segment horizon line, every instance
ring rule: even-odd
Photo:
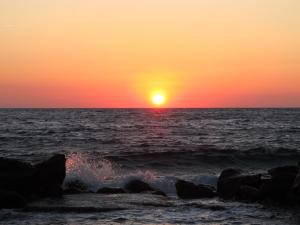
[[[7,109],[39,109],[41,110],[46,109],[44,110],[51,109],[300,109],[300,106],[290,106],[292,107],[286,106],[288,107],[0,107],[0,110]]]

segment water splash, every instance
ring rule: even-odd
[[[87,186],[90,191],[96,191],[102,187],[123,187],[129,181],[133,179],[139,179],[149,183],[156,183],[157,178],[154,172],[149,170],[143,171],[139,170],[131,172],[125,171],[117,164],[105,159],[92,159],[88,155],[80,153],[71,153],[67,155],[66,168],[66,174],[65,184],[75,180],[82,182]]]

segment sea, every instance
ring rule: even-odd
[[[28,210],[0,210],[0,224],[38,224],[43,225],[50,224],[69,225],[86,224],[90,225],[99,224],[208,224],[212,225],[243,224],[300,224],[300,214],[298,209],[273,205],[232,201],[217,198],[185,200],[179,199],[174,185],[177,179],[183,179],[198,184],[208,184],[216,187],[218,176],[224,168],[239,168],[248,173],[265,173],[269,168],[285,165],[297,165],[300,159],[300,109],[291,108],[289,109],[0,109],[0,157],[14,158],[34,164],[46,159],[57,153],[64,153],[67,158],[67,173],[65,181],[81,180],[93,193],[102,187],[122,187],[132,179],[140,179],[166,193],[167,197],[148,194],[121,194],[107,195],[90,193],[64,196],[58,199],[44,199],[34,202]]]

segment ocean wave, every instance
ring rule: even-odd
[[[175,192],[174,182],[168,178],[168,181],[157,177],[154,171],[146,170],[145,171],[139,170],[129,172],[121,169],[118,164],[117,164],[105,159],[99,159],[97,160],[90,158],[83,154],[79,153],[72,153],[67,155],[66,170],[67,173],[65,181],[65,186],[71,181],[78,180],[86,185],[90,191],[96,192],[99,188],[106,187],[124,187],[130,180],[137,179],[143,180],[151,185],[156,188],[170,194],[174,194]]]
[[[79,181],[87,187],[89,191],[95,192],[99,189],[103,187],[119,187],[123,188],[130,180],[138,179],[148,183],[154,188],[163,192],[170,196],[175,196],[176,194],[175,182],[176,182],[178,178],[174,176],[162,176],[153,170],[141,170],[139,169],[131,171],[126,170],[122,169],[120,165],[106,159],[99,159],[91,158],[81,153],[72,153],[67,155],[66,169],[67,173],[64,185],[66,187],[73,181]],[[187,178],[188,179],[196,184],[205,184],[209,185],[216,186],[218,177],[215,175],[205,175],[201,174],[193,177]]]
[[[115,158],[122,157],[130,157],[134,158],[143,157],[163,157],[165,156],[170,157],[174,157],[179,156],[177,157],[188,156],[199,157],[206,156],[204,157],[233,156],[246,156],[244,157],[251,156],[280,156],[290,156],[292,157],[296,155],[299,156],[300,154],[300,149],[282,148],[284,147],[276,148],[271,148],[259,147],[247,149],[241,150],[243,149],[221,149],[210,147],[199,147],[193,150],[185,150],[187,149],[179,150],[175,150],[171,149],[170,151],[152,151],[154,152],[149,151],[145,152],[135,151],[123,151],[117,156],[112,155],[107,157]],[[99,154],[96,151],[95,154]]]
[[[21,210],[24,212],[34,212],[53,213],[53,212],[60,213],[88,213],[105,212],[109,212],[116,211],[125,210],[128,208],[116,207],[110,208],[90,207],[79,207],[67,206],[69,207],[63,206],[30,206],[23,209]]]

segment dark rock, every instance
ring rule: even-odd
[[[182,180],[178,180],[175,185],[178,197],[185,199],[202,198],[210,198],[215,196],[216,195],[214,191],[209,187],[205,185],[196,185],[190,182],[189,182]]]
[[[13,191],[1,190],[0,191],[0,209],[6,208],[7,209],[18,208],[22,208],[26,206],[26,200],[19,194]]]
[[[268,181],[265,182],[260,189],[260,195],[262,199],[267,199],[275,201],[279,201],[281,202],[286,200],[289,194],[294,183],[295,178],[295,174],[290,174],[286,173],[288,174],[281,174],[273,177]]]
[[[80,190],[76,188],[65,188],[67,189],[63,189],[63,195],[69,195],[78,194],[87,193],[84,191]]]
[[[283,174],[288,174],[286,173],[293,174],[297,174],[299,170],[299,167],[297,166],[281,166],[283,167],[279,167],[273,168],[269,170],[268,171],[268,172],[272,177],[277,176]]]
[[[0,189],[11,191],[15,191],[28,199],[32,199],[38,196],[44,197],[45,196],[57,196],[62,194],[61,185],[65,177],[65,155],[57,155],[44,162],[40,163],[35,166],[27,163],[21,162],[17,160],[0,158]]]
[[[292,194],[298,197],[299,199],[300,197],[300,172],[299,172],[296,177],[293,184],[292,189]]]
[[[221,177],[223,173],[222,173],[219,180],[218,181],[217,187],[217,191],[220,197],[227,198],[236,198],[239,190],[241,186],[247,186],[251,187],[258,188],[261,186],[262,182],[261,176],[260,174],[256,175],[242,175],[239,173],[234,173],[238,175],[234,175],[232,172],[230,176]]]
[[[154,195],[167,196],[163,191],[157,190],[150,193]]]
[[[18,173],[16,174],[24,173],[22,174],[32,173],[34,169],[32,165],[28,163],[23,162],[13,159],[4,158],[0,157],[0,173],[2,174],[3,172],[12,174],[13,173]]]
[[[34,175],[35,182],[39,185],[43,185],[44,186],[49,184],[52,185],[57,185],[61,186],[65,178],[66,174],[66,168],[65,164],[66,160],[65,155],[61,154],[58,154],[45,161],[36,165],[35,164],[36,171]]]
[[[223,170],[220,175],[219,177],[219,181],[223,180],[224,179],[231,178],[229,177],[237,176],[242,174],[242,170],[238,169],[230,168]]]
[[[126,193],[126,191],[124,189],[120,188],[115,188],[103,187],[105,188],[100,188],[97,192],[97,193],[104,194],[119,194]]]
[[[257,201],[260,199],[260,194],[259,189],[252,187],[244,185],[241,185],[238,190],[236,195],[236,199],[240,200]]]
[[[37,188],[37,193],[42,197],[58,197],[62,196],[64,192],[61,186],[62,185],[57,185],[53,184],[55,185],[40,186],[38,190]]]
[[[128,182],[125,186],[125,188],[128,192],[133,193],[150,192],[152,192],[156,190],[154,189],[148,184],[142,181],[138,180],[132,180]]]
[[[88,186],[83,182],[77,179],[75,179],[71,180],[65,181],[64,186],[63,194],[76,194],[85,193],[89,193],[88,188]]]
[[[83,192],[88,190],[88,186],[83,182],[81,180],[75,179],[71,179],[73,180],[66,181],[64,185],[65,189],[75,189],[79,190]]]
[[[10,159],[0,158],[0,189],[15,191],[24,195],[29,195],[32,189],[32,176],[34,172],[34,167],[30,164],[22,162],[19,161],[14,159]]]

